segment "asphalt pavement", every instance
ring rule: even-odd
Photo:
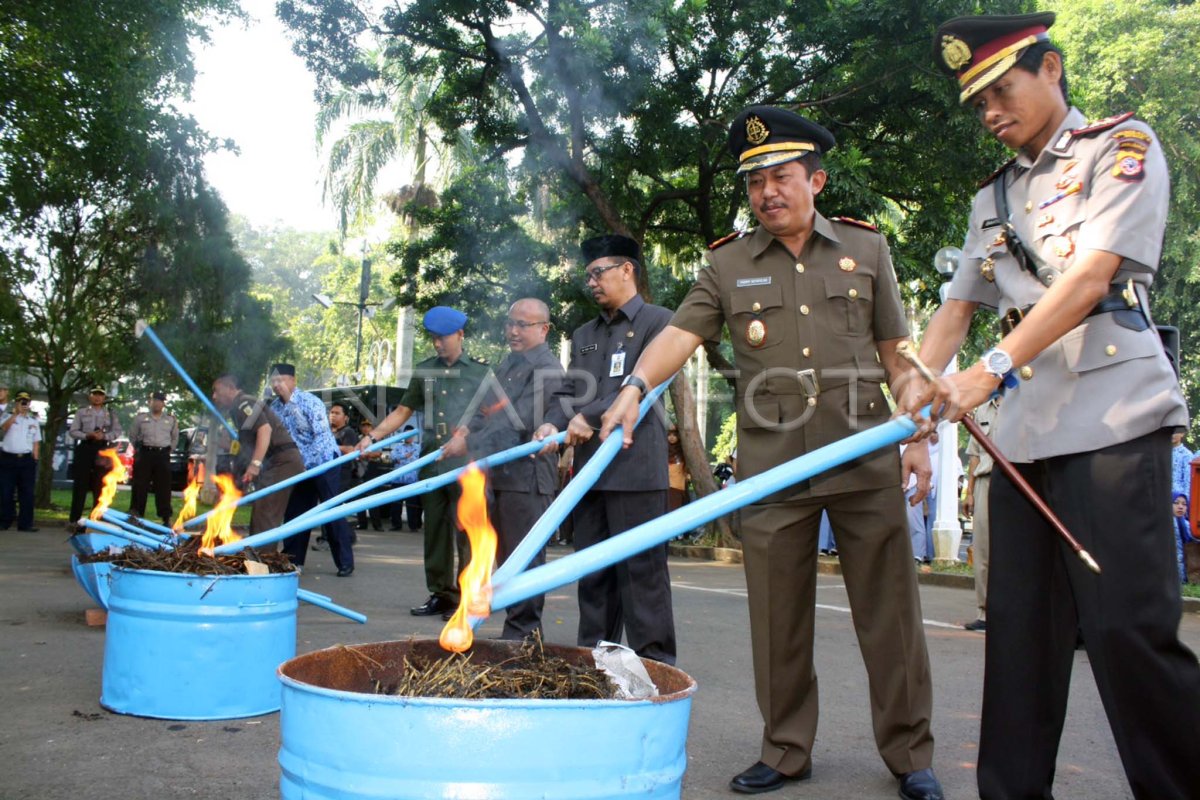
[[[93,605],[68,571],[71,549],[64,531],[43,526],[41,533],[0,532],[0,705],[6,722],[0,727],[0,798],[30,800],[162,800],[167,797],[230,800],[278,797],[279,715],[215,722],[178,722],[112,714],[99,705],[105,630],[85,625],[85,610]],[[744,578],[739,565],[675,558],[671,559],[680,667],[698,681],[687,745],[689,761],[682,797],[689,799],[731,798],[727,780],[757,759],[761,725],[753,692]],[[894,798],[897,786],[876,753],[870,725],[866,678],[851,622],[846,594],[839,575],[821,575],[818,590],[816,661],[820,678],[821,718],[811,780],[786,786],[771,798]],[[443,621],[411,616],[407,610],[425,600],[420,534],[360,531],[355,575],[337,579],[328,552],[312,552],[301,585],[370,616],[362,627],[303,603],[298,613],[298,653],[343,644],[437,636]],[[984,636],[960,629],[973,615],[973,591],[922,584],[921,592],[935,683],[935,767],[950,798],[974,798]],[[1085,652],[1077,654],[1068,717],[1059,755],[1055,797],[1094,800],[1131,798],[1097,694]],[[577,620],[574,585],[546,598],[546,641],[573,645]],[[1184,614],[1182,638],[1195,651],[1200,649],[1200,615]],[[499,635],[500,623],[492,619],[479,630],[484,637]],[[447,771],[464,754],[447,752]],[[551,559],[569,551],[551,547]]]

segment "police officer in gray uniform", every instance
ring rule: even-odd
[[[1187,413],[1174,373],[1150,319],[1147,292],[1158,265],[1167,212],[1168,174],[1161,144],[1148,126],[1126,114],[1092,123],[1067,103],[1063,60],[1047,36],[1053,13],[1003,17],[962,17],[941,25],[933,41],[936,61],[959,81],[960,101],[972,108],[985,129],[1018,155],[981,187],[974,200],[963,255],[945,302],[928,327],[920,354],[934,370],[945,366],[964,338],[974,311],[981,305],[999,310],[1004,326],[1000,343],[973,366],[939,380],[934,390],[907,393],[903,406],[912,411],[931,399],[935,415],[958,420],[1002,385],[1007,389],[996,424],[995,442],[1102,568],[1102,575],[1090,572],[1002,473],[994,470],[989,498],[992,526],[1003,534],[991,540],[985,673],[978,774],[982,798],[1050,797],[1067,702],[1077,628],[1082,632],[1092,671],[1134,797],[1161,800],[1195,798],[1200,790],[1200,761],[1194,754],[1200,735],[1200,664],[1178,638],[1181,607],[1171,530],[1171,432],[1187,424]]]
[[[165,411],[166,394],[157,390],[151,395],[148,412],[141,412],[136,415],[130,429],[129,437],[135,448],[130,509],[132,515],[140,517],[144,516],[149,489],[153,485],[157,514],[167,527],[171,524],[172,510],[171,497],[170,454],[178,439],[179,429],[176,417]]]
[[[600,416],[611,403],[645,346],[669,323],[671,311],[644,302],[637,289],[642,266],[640,248],[634,240],[619,234],[591,238],[581,243],[585,281],[602,313],[573,332],[568,380],[547,413],[547,422],[534,435],[540,439],[566,428],[568,445],[574,445],[576,474],[598,450]],[[578,587],[580,614],[578,645],[590,647],[602,640],[619,642],[623,628],[629,645],[641,656],[673,665],[677,654],[666,547],[665,543],[579,580]],[[666,513],[668,481],[665,415],[660,403],[642,422],[636,444],[618,455],[573,510],[574,542],[578,551]]]
[[[820,215],[814,204],[827,179],[819,158],[836,144],[830,131],[786,109],[758,105],[744,110],[731,122],[729,147],[745,177],[751,207],[762,227],[710,244],[708,263],[664,332],[646,349],[615,406],[605,417],[605,435],[620,421],[636,447],[643,429],[629,433],[638,395],[675,372],[704,341],[719,341],[727,325],[737,364],[738,480],[750,477],[861,430],[885,423],[891,414],[881,386],[886,379],[894,391],[913,370],[896,353],[909,331],[886,241],[870,224]],[[943,791],[933,771],[932,682],[901,487],[912,470],[918,475],[917,504],[928,490],[928,448],[919,443],[906,449],[903,466],[896,448],[884,448],[743,508],[742,533],[757,699],[764,723],[758,761],[731,779],[733,791],[763,793],[811,776],[818,718],[818,685],[813,660],[817,552],[821,515],[825,511],[835,532],[854,623],[870,685],[870,704],[876,747],[906,800],[940,800]]]
[[[105,407],[106,392],[102,386],[94,386],[89,393],[89,406],[78,409],[68,431],[68,437],[75,442],[73,458],[73,483],[72,501],[68,527],[73,527],[82,515],[87,494],[91,491],[94,505],[99,496],[103,478],[109,467],[98,463],[99,453],[122,435],[122,427],[120,421],[112,411]]]
[[[550,326],[548,306],[537,298],[525,298],[512,303],[505,321],[505,335],[511,351],[496,369],[494,389],[471,421],[466,445],[476,459],[517,446],[529,440],[542,421],[553,396],[560,392],[566,373],[546,343]],[[497,565],[503,564],[550,505],[557,486],[558,454],[547,452],[491,468],[488,478],[490,516],[498,535]],[[508,606],[501,638],[519,640],[540,632],[544,594]],[[530,563],[536,567],[546,562],[543,548]]]

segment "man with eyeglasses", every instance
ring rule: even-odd
[[[41,431],[40,424],[30,413],[31,396],[26,391],[18,391],[10,408],[0,415],[0,530],[8,530],[15,519],[18,531],[37,532],[37,528],[33,527],[34,497]],[[14,495],[17,502],[14,509]]]
[[[567,374],[546,342],[550,327],[548,306],[537,298],[524,298],[512,304],[503,328],[510,352],[496,369],[492,393],[475,414],[468,427],[468,440],[454,439],[445,451],[450,455],[464,455],[467,445],[475,459],[525,443],[541,424],[552,398],[559,392]],[[498,533],[497,564],[503,564],[550,505],[557,487],[557,452],[544,452],[533,458],[525,458],[492,468],[488,478],[490,517]],[[522,640],[540,632],[544,595],[540,595],[507,607],[502,639]],[[545,563],[544,549],[531,562],[532,567]]]
[[[423,323],[431,338],[436,355],[417,364],[412,378],[398,406],[377,424],[373,432],[359,441],[358,448],[365,451],[372,443],[392,435],[417,411],[423,411],[422,456],[449,445],[455,438],[465,435],[465,427],[478,406],[481,386],[491,373],[486,363],[465,353],[464,343],[467,315],[451,307],[435,306],[425,313]],[[454,556],[457,549],[460,566],[465,567],[469,559],[469,546],[457,523],[456,510],[461,492],[457,481],[423,495],[424,519],[424,556],[426,579],[429,596],[423,604],[409,609],[415,617],[451,613],[460,602]],[[466,465],[465,455],[449,456],[443,449],[443,457],[420,471],[418,477],[424,480]]]
[[[601,415],[616,396],[647,343],[666,327],[672,315],[668,309],[646,303],[637,291],[642,262],[639,244],[628,237],[614,234],[590,238],[581,244],[585,283],[602,313],[572,333],[569,377],[547,412],[547,422],[534,434],[539,440],[567,429],[566,445],[575,445],[575,471],[582,469],[601,443],[594,434],[599,428]],[[579,580],[578,587],[580,615],[578,645],[591,647],[601,640],[620,642],[623,629],[629,646],[641,656],[673,665],[677,654],[666,547],[665,543]],[[620,453],[573,510],[574,544],[579,551],[666,513],[669,484],[665,416],[661,404],[642,421],[636,445]]]

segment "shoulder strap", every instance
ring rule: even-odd
[[[1005,233],[1007,247],[1021,267],[1038,279],[1043,285],[1048,286],[1061,274],[1061,270],[1051,266],[1026,246],[1011,223],[1011,216],[1006,192],[1005,179],[1008,168],[1012,162],[1008,163],[994,177],[992,184],[996,209]]]

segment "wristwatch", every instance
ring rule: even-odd
[[[379,440],[372,434],[367,434],[367,438],[369,438],[372,443],[378,443]]]
[[[250,462],[250,466],[261,469],[263,463],[261,460],[255,459]]]
[[[645,382],[640,378],[630,373],[621,384],[622,388],[629,386],[633,386],[639,390],[639,400],[644,399],[649,389]]]
[[[1008,373],[1012,371],[1013,367],[1013,362],[1011,356],[1006,352],[998,348],[993,348],[984,353],[981,357],[981,363],[985,371],[997,378],[1003,380]]]

